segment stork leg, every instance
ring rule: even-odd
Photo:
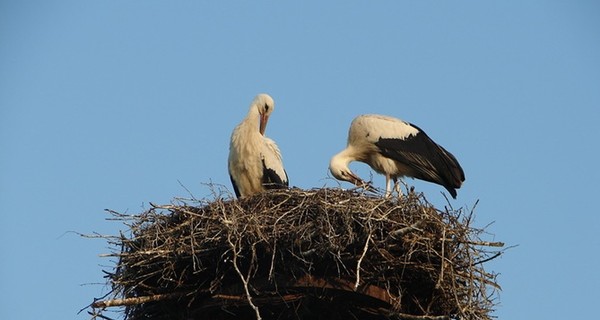
[[[386,175],[386,188],[385,197],[388,198],[390,197],[392,193],[391,190],[391,180],[389,175]]]
[[[403,195],[401,189],[400,184],[397,177],[395,177],[393,178],[394,184],[394,189],[396,192],[398,196],[398,198],[402,198]]]

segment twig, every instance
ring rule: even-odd
[[[149,296],[134,297],[130,298],[119,299],[96,301],[90,305],[94,308],[104,308],[118,306],[126,306],[137,305],[145,303],[171,299],[179,297],[185,294],[183,293],[171,293],[167,294],[160,294]]]
[[[271,258],[271,263],[268,278],[269,282],[273,280],[273,276],[275,264],[275,258],[277,251],[277,241],[275,241],[273,246],[273,250]]]
[[[397,312],[390,312],[390,311],[386,309],[382,308],[378,309],[379,313],[387,316],[388,317],[392,319],[405,320],[448,320],[452,319],[449,316],[443,315],[434,316],[430,315],[415,315]]]
[[[496,253],[492,256],[482,260],[480,260],[471,264],[471,266],[475,266],[492,260],[503,254],[503,251],[501,251]]]
[[[452,319],[448,316],[431,316],[427,315],[419,316],[402,313],[397,313],[396,315],[399,319],[406,320],[449,320]]]
[[[424,224],[424,219],[413,224],[394,231],[389,234],[393,238],[398,238],[410,232],[420,230],[419,227],[423,222]]]
[[[446,261],[445,256],[445,245],[446,229],[444,226],[443,231],[442,238],[441,253],[440,268],[440,272],[436,286],[438,289],[440,285],[443,281]]]
[[[255,312],[257,320],[261,320],[260,312],[257,306],[253,303],[251,295],[249,290],[248,279],[245,278],[242,273],[238,266],[237,262],[238,254],[241,249],[238,249],[235,245],[231,240],[231,235],[228,236],[228,241],[230,245],[233,252],[233,266],[241,280],[245,291],[246,297],[250,306],[252,307]]]
[[[98,318],[104,319],[107,320],[115,320],[113,319],[108,317],[94,311],[95,312],[89,312],[87,313],[93,317],[90,319],[94,320]]]
[[[180,186],[188,193],[192,200],[197,201],[197,200],[190,190],[184,185],[183,184],[180,180],[177,180]]]
[[[467,240],[469,241],[460,240],[459,242],[466,244],[479,246],[498,247],[504,247],[506,243],[502,242],[498,242],[478,241],[473,241]],[[440,239],[443,241],[455,241],[457,240],[449,239]]]
[[[362,254],[357,263],[356,272],[356,281],[354,286],[354,290],[356,291],[359,285],[360,281],[360,276],[361,264],[368,250],[370,239],[371,241],[371,232],[369,232],[367,239],[366,239]]]

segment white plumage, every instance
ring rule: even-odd
[[[244,197],[273,188],[286,188],[288,184],[288,178],[282,163],[281,153],[274,141],[264,136],[264,134],[269,117],[273,111],[275,105],[273,100],[268,94],[258,94],[251,104],[247,116],[233,131],[231,136],[228,163],[228,168],[232,184],[237,197]]]
[[[359,186],[368,186],[365,182],[353,173],[348,166],[351,161],[359,161],[367,164],[378,173],[385,175],[386,179],[386,196],[391,195],[391,181],[394,180],[394,189],[401,195],[400,187],[397,180],[401,176],[407,176],[435,183],[444,186],[455,199],[457,190],[465,179],[463,170],[455,157],[428,137],[426,133],[416,126],[396,118],[380,115],[362,115],[354,118],[349,130],[347,147],[331,159],[329,169],[335,178],[353,183]]]

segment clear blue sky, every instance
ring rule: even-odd
[[[326,175],[329,158],[344,147],[348,125],[357,114],[378,113],[396,116],[416,124],[459,158],[468,178],[451,205],[472,207],[479,198],[475,226],[491,224],[489,239],[519,246],[486,267],[501,274],[498,279],[503,288],[496,314],[501,319],[571,319],[595,317],[599,286],[600,220],[598,211],[600,147],[597,123],[600,119],[600,4],[596,1],[306,1],[298,2],[262,1],[0,1],[0,319],[89,319],[77,311],[107,291],[101,270],[113,265],[110,259],[98,257],[110,250],[103,240],[83,239],[70,232],[114,234],[125,228],[116,221],[106,221],[105,208],[137,214],[151,203],[167,203],[174,197],[188,197],[187,188],[198,198],[209,197],[208,181],[230,186],[226,166],[230,131],[245,115],[252,98],[259,92],[271,93],[277,105],[266,133],[280,145],[291,184],[303,188],[338,185]],[[436,205],[445,205],[439,186],[408,179]],[[366,165],[355,164],[351,167],[367,179],[372,172]],[[383,187],[383,179],[375,176],[374,182]]]

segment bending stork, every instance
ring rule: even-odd
[[[347,165],[352,161],[359,161],[368,164],[372,169],[386,177],[386,197],[391,195],[390,179],[394,181],[394,189],[400,197],[401,193],[398,178],[404,176],[412,177],[441,185],[446,188],[454,199],[458,195],[455,189],[459,189],[465,179],[463,170],[454,156],[429,138],[425,132],[416,126],[396,118],[380,115],[362,115],[354,118],[349,130],[347,147],[331,159],[329,168],[332,174],[336,179],[350,182],[363,187],[368,185],[351,171]]]
[[[240,124],[235,127],[231,136],[228,163],[228,170],[235,193],[238,198],[245,197],[261,192],[266,189],[281,188],[288,188],[288,178],[283,165],[280,151],[274,141],[264,136],[265,131],[269,117],[274,109],[274,101],[268,94],[258,94],[251,104],[247,116]]]

